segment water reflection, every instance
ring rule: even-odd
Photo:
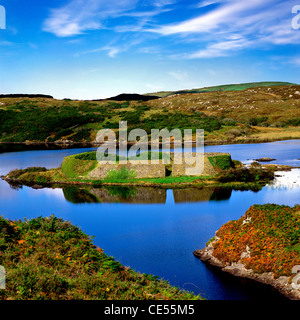
[[[294,169],[290,171],[280,171],[276,172],[275,179],[272,183],[268,184],[267,188],[276,189],[293,189],[300,188],[300,169]]]
[[[269,288],[266,292],[260,287],[252,287],[245,281],[215,270],[194,257],[193,250],[205,247],[206,243],[222,225],[230,220],[237,220],[254,204],[273,203],[292,206],[299,203],[300,187],[296,189],[294,183],[276,188],[268,185],[257,192],[215,188],[197,189],[174,189],[128,188],[55,188],[35,189],[25,186],[21,188],[17,185],[11,187],[4,181],[0,180],[0,189],[1,215],[12,220],[28,218],[29,219],[41,216],[47,217],[53,214],[78,226],[86,233],[95,237],[94,244],[104,249],[107,254],[113,256],[124,265],[129,266],[138,271],[156,275],[167,280],[173,285],[202,295],[208,299],[226,300],[249,299],[261,300],[278,299],[271,296]],[[205,147],[207,152],[231,152],[233,159],[243,160],[267,156],[277,159],[276,163],[280,164],[299,165],[299,152],[299,143],[291,143],[290,141],[270,144],[216,146]],[[0,176],[16,168],[25,168],[31,166],[58,167],[65,156],[95,150],[90,148],[87,149],[72,149],[0,153]],[[153,204],[154,199],[161,202]],[[290,177],[287,181],[294,181]]]
[[[79,187],[67,187],[62,189],[66,200],[72,203],[117,203],[144,204],[165,204],[167,199],[167,189],[144,187],[110,187],[109,186],[96,188],[92,187],[77,188]],[[172,198],[168,200],[175,203],[199,202],[226,200],[230,198],[233,189],[225,188],[220,188],[208,187],[206,188],[194,188],[174,189],[169,191],[168,196]]]

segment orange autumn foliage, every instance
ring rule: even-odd
[[[299,212],[300,206],[291,207],[269,204],[265,205],[255,205],[250,208],[243,217],[238,220],[229,222],[222,226],[216,235],[220,238],[214,245],[214,256],[224,263],[229,264],[232,262],[242,262],[248,268],[257,273],[269,272],[273,272],[276,278],[283,275],[290,276],[294,265],[300,264],[300,217]],[[250,256],[241,258],[241,254],[246,251],[246,245],[250,250]]]

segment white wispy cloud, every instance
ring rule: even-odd
[[[220,2],[221,1],[211,0],[204,0],[206,1],[202,1],[196,5],[197,8],[201,8],[209,6],[213,4],[216,4]]]
[[[291,10],[295,3],[295,0],[253,0],[249,1],[233,0],[209,0],[195,1],[195,6],[189,6],[192,18],[188,18],[186,13],[182,19],[180,14],[173,14],[179,20],[164,25],[160,16],[172,10],[180,10],[180,2],[176,0],[155,0],[150,2],[135,0],[71,0],[65,6],[51,10],[49,17],[44,21],[43,30],[54,34],[59,37],[66,37],[83,34],[91,30],[105,29],[115,33],[123,34],[138,35],[140,39],[150,37],[174,39],[178,43],[186,44],[180,53],[179,45],[171,57],[191,59],[222,57],[231,55],[245,50],[263,47],[270,45],[300,44],[300,31],[291,29],[291,21],[293,17]],[[126,47],[126,42],[119,38],[120,42],[113,45],[104,45],[100,48],[96,47],[93,52],[104,51],[112,58],[117,56],[120,52],[127,51],[131,45]],[[189,43],[193,45],[193,51],[186,49]],[[149,43],[144,47],[152,47]]]
[[[112,29],[116,28],[116,31],[137,31],[136,25],[140,25],[139,30],[151,19],[149,18],[171,10],[165,7],[177,1],[173,0],[158,0],[152,3],[139,7],[139,0],[85,0],[71,0],[68,4],[62,7],[51,10],[50,15],[44,22],[43,26],[43,30],[54,34],[59,37],[67,37],[81,34],[89,30],[105,29],[108,28],[105,24],[106,20],[115,19],[121,17],[130,17],[136,19],[135,24],[130,27],[126,24],[118,27],[109,27]]]
[[[231,0],[216,1],[212,0],[198,2],[197,8],[202,8],[213,4],[217,4],[211,10],[201,13],[197,17],[174,23],[155,27],[146,30],[166,37],[175,36],[179,36],[186,42],[197,39],[195,35],[198,35],[199,50],[192,52],[174,55],[172,57],[189,58],[211,58],[231,55],[241,50],[269,45],[274,45],[295,44],[300,43],[300,33],[291,28],[291,19],[292,21],[291,9],[295,3],[291,0],[284,1],[274,0],[253,0],[249,1]]]
[[[105,51],[110,58],[114,58],[117,54],[123,51],[124,51],[124,49],[120,47],[110,45],[106,45],[101,47],[77,53],[74,54],[75,57],[78,57],[83,55],[96,53]]]
[[[115,17],[119,16],[123,13],[134,8],[138,1],[139,0],[112,0],[108,1],[104,0],[71,0],[68,4],[60,8],[52,9],[49,17],[44,21],[43,30],[54,34],[59,37],[64,37],[81,34],[88,30],[92,30],[105,28],[102,21],[109,17]]]
[[[148,30],[154,32],[165,35],[177,34],[182,33],[197,33],[210,32],[216,29],[221,25],[231,23],[233,23],[239,19],[242,19],[242,14],[248,14],[250,9],[257,9],[260,7],[264,6],[268,3],[272,2],[272,0],[259,0],[245,1],[235,0],[233,1],[225,1],[225,4],[209,12],[192,19],[189,19],[185,21]]]
[[[172,71],[168,73],[171,77],[175,79],[175,80],[182,81],[188,78],[188,74],[189,73],[185,72]]]
[[[186,58],[211,58],[227,56],[227,55],[232,54],[233,51],[236,51],[251,47],[252,42],[245,39],[236,39],[238,40],[233,40],[220,42],[209,45],[204,49],[190,54],[187,54]]]

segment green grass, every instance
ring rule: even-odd
[[[218,156],[214,156],[208,157],[209,161],[213,167],[214,169],[221,170],[226,170],[230,169],[233,165],[233,163],[230,155],[216,155]]]
[[[179,300],[200,299],[200,297],[188,292],[182,291],[166,282],[152,275],[137,273],[128,267],[124,267],[112,257],[106,255],[99,247],[95,247],[91,238],[78,228],[67,221],[52,216],[47,218],[41,217],[23,221],[11,221],[0,217],[0,265],[4,266],[6,271],[6,290],[0,290],[0,300],[147,300],[166,299]]]
[[[74,155],[66,157],[65,157],[63,161],[61,170],[67,177],[72,178],[84,177],[91,171],[96,168],[97,164],[97,160],[89,160],[83,161],[79,159],[78,160],[78,155]]]
[[[121,181],[130,179],[134,179],[136,177],[136,173],[134,169],[130,170],[129,168],[125,167],[121,167],[120,169],[112,170],[109,171],[107,175],[105,180],[110,181],[117,181],[121,180]]]
[[[194,93],[214,92],[217,91],[238,91],[256,87],[264,87],[293,85],[292,83],[284,82],[252,82],[250,83],[232,84],[215,86],[199,88],[199,89],[184,90],[174,91],[164,91],[152,93],[147,94],[150,95],[155,95],[161,97],[165,97],[169,95],[177,94]]]
[[[27,173],[31,173],[44,172],[48,170],[44,167],[28,167],[30,168],[22,169],[17,169],[10,171],[9,176],[12,178],[18,178],[24,174]]]

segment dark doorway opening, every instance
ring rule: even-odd
[[[166,165],[165,172],[165,176],[168,177],[172,175],[172,168],[171,167],[167,167]]]

